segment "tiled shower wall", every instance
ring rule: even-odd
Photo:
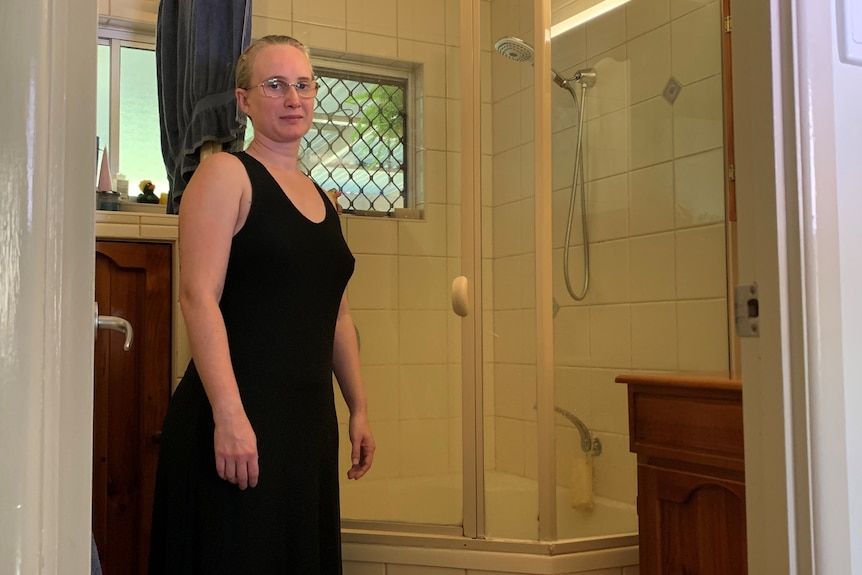
[[[725,206],[721,65],[721,14],[718,0],[634,0],[552,41],[552,65],[567,78],[583,67],[597,70],[598,83],[587,92],[584,132],[584,163],[589,219],[591,285],[585,301],[575,302],[568,294],[563,280],[562,261],[577,138],[576,112],[567,91],[553,88],[553,236],[554,300],[560,306],[555,318],[555,384],[557,404],[579,415],[604,443],[604,453],[594,460],[596,494],[634,505],[636,490],[635,461],[628,451],[626,389],[612,380],[624,372],[677,372],[727,376],[729,371],[726,291]],[[491,53],[493,74],[491,97],[493,124],[493,255],[487,265],[492,265],[495,345],[494,394],[497,469],[535,476],[535,384],[532,340],[535,336],[532,177],[532,68]],[[558,415],[557,452],[558,484],[568,486],[571,461],[578,456],[576,430]],[[520,30],[514,14],[524,13],[518,2],[495,1],[491,4],[493,41],[502,36],[532,33]],[[570,273],[576,291],[582,288],[583,255],[579,202],[573,221]],[[672,104],[662,95],[671,77],[682,87]]]

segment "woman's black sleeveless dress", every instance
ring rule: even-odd
[[[172,399],[163,427],[154,506],[149,569],[150,575],[328,575],[341,573],[340,528],[337,451],[338,435],[332,380],[332,357],[335,325],[340,301],[355,262],[344,240],[336,210],[318,187],[326,209],[325,220],[313,224],[298,211],[263,165],[245,153],[239,154],[252,183],[252,202],[246,223],[233,239],[221,302],[234,369],[242,401],[258,441],[260,484],[244,491],[218,477],[214,459],[212,411],[192,360]]]

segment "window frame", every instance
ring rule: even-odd
[[[404,178],[404,185],[407,189],[407,193],[403,195],[405,208],[414,208],[421,204],[424,193],[421,178],[417,177],[420,154],[422,150],[420,134],[416,130],[417,122],[415,110],[417,106],[415,73],[413,68],[409,63],[392,60],[387,62],[359,61],[350,60],[351,54],[344,54],[340,57],[322,56],[311,56],[311,62],[317,78],[317,69],[333,69],[338,71],[368,77],[370,81],[376,78],[394,78],[406,81],[405,94],[405,113],[406,119],[404,127],[405,133],[411,136],[407,139],[403,153],[407,160]],[[391,212],[372,209],[358,212],[346,212],[357,215],[369,212],[382,215],[395,215]],[[311,171],[311,166],[305,168]]]
[[[120,142],[120,58],[121,48],[129,48],[155,51],[155,33],[149,34],[115,28],[100,26],[98,30],[97,46],[104,45],[108,46],[110,50],[109,91],[109,135],[107,145],[110,151],[109,160],[109,166],[112,174],[116,175],[119,171],[119,163],[122,152]],[[134,195],[135,191],[130,189],[130,193]]]

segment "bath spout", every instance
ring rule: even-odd
[[[600,455],[602,450],[601,441],[597,438],[593,438],[591,432],[582,420],[572,413],[567,410],[555,405],[554,411],[562,415],[574,425],[578,429],[580,436],[580,442],[581,450],[585,453],[590,453],[595,456]]]

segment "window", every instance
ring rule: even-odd
[[[411,156],[408,152],[408,134],[412,134],[408,120],[412,96],[409,72],[400,69],[356,65],[339,61],[315,60],[315,72],[320,83],[313,126],[304,139],[302,162],[309,175],[324,189],[338,189],[343,194],[339,201],[345,212],[360,214],[387,214],[398,208],[415,206],[418,193],[411,177]],[[100,31],[98,55],[97,135],[100,154],[107,146],[112,176],[122,173],[128,178],[130,197],[138,194],[140,180],[151,180],[156,186],[156,195],[168,192],[169,186],[161,152],[154,38],[105,29]],[[245,140],[251,141],[253,130],[250,121]]]
[[[304,139],[302,164],[312,179],[325,189],[336,189],[342,192],[339,202],[345,212],[359,214],[387,214],[398,208],[414,205],[416,192],[411,184],[408,148],[410,91],[409,74],[398,69],[361,67],[340,62],[314,61],[314,69],[320,87],[317,97],[313,126]],[[248,143],[254,131],[250,127],[245,134]]]
[[[98,47],[97,129],[100,162],[103,151],[107,147],[112,176],[116,178],[118,172],[123,174],[129,179],[129,194],[132,198],[140,193],[138,185],[141,180],[151,180],[156,186],[156,194],[167,193],[169,187],[161,152],[156,73],[155,47],[153,43],[127,37],[111,36],[112,31],[102,31]]]
[[[315,71],[321,86],[318,96],[314,124],[306,138],[304,162],[312,178],[326,189],[335,188],[343,193],[341,201],[346,212],[391,212],[394,208],[407,207],[410,190],[408,186],[407,123],[408,79],[316,66]]]

